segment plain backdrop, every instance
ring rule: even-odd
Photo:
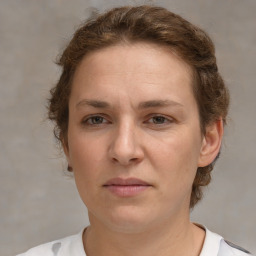
[[[52,131],[52,126],[46,119],[46,104],[50,89],[57,81],[60,71],[54,61],[80,23],[88,17],[93,7],[101,11],[118,5],[149,3],[145,1],[81,0],[0,0],[0,7],[0,145],[0,255],[10,256],[42,243],[76,233],[88,224],[87,211],[79,197],[72,178],[65,175],[66,162],[56,146]],[[192,0],[167,0],[165,1],[151,1],[181,15],[193,23],[208,31],[215,43],[219,68],[231,92],[231,109],[221,156],[213,173],[213,181],[205,191],[205,198],[195,209],[192,214],[192,220],[201,223],[229,240],[246,248],[256,254],[256,185],[256,99],[256,0],[250,0]]]

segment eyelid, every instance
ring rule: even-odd
[[[151,114],[147,117],[147,121],[148,121],[153,118],[156,117],[161,117],[165,118],[165,121],[169,121],[167,123],[165,122],[161,124],[154,124],[157,125],[165,125],[171,123],[172,123],[176,120],[172,117],[161,114]]]
[[[83,124],[81,125],[95,126],[104,124],[109,123],[111,122],[106,118],[106,115],[101,113],[96,113],[98,114],[92,114],[88,115],[82,119],[81,123]],[[93,118],[95,117],[100,117],[107,121],[108,122],[104,122],[99,124],[92,124],[88,123],[88,119],[89,120]]]

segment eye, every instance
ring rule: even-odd
[[[83,125],[97,125],[104,124],[108,122],[104,117],[97,115],[93,116],[91,116],[82,121]]]
[[[153,123],[158,124],[160,124],[165,123],[166,119],[165,117],[161,116],[154,116],[156,117],[152,117],[152,119]]]
[[[156,116],[152,116],[149,120],[148,118],[148,122],[152,124],[152,123],[157,125],[166,124],[172,123],[174,121],[170,118],[168,118],[164,116],[158,115],[154,115]]]

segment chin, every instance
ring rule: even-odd
[[[105,218],[107,217],[106,221],[109,228],[117,232],[128,233],[126,234],[133,233],[139,233],[145,231],[149,227],[149,223],[152,223],[154,218],[153,219],[152,210],[151,212],[145,209],[138,209],[138,207],[132,206],[128,207],[130,206],[121,207],[121,206],[117,208],[119,209],[112,210],[109,214],[104,216]]]

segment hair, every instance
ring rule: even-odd
[[[71,89],[73,77],[77,67],[86,54],[114,45],[125,43],[147,42],[162,46],[167,46],[192,68],[193,72],[193,91],[198,107],[200,120],[201,131],[204,135],[206,126],[222,118],[224,124],[226,124],[226,119],[229,103],[229,94],[221,76],[218,71],[215,54],[215,48],[213,43],[209,36],[201,29],[179,16],[161,7],[143,5],[135,7],[128,6],[116,8],[88,20],[78,28],[73,37],[61,55],[57,63],[62,69],[61,75],[55,87],[50,90],[51,96],[48,102],[48,118],[55,122],[54,134],[59,142],[67,142],[69,112],[68,105]],[[207,166],[198,168],[193,184],[191,193],[190,208],[194,208],[195,204],[203,197],[202,187],[208,185],[211,180],[211,174],[216,158],[213,162]]]

